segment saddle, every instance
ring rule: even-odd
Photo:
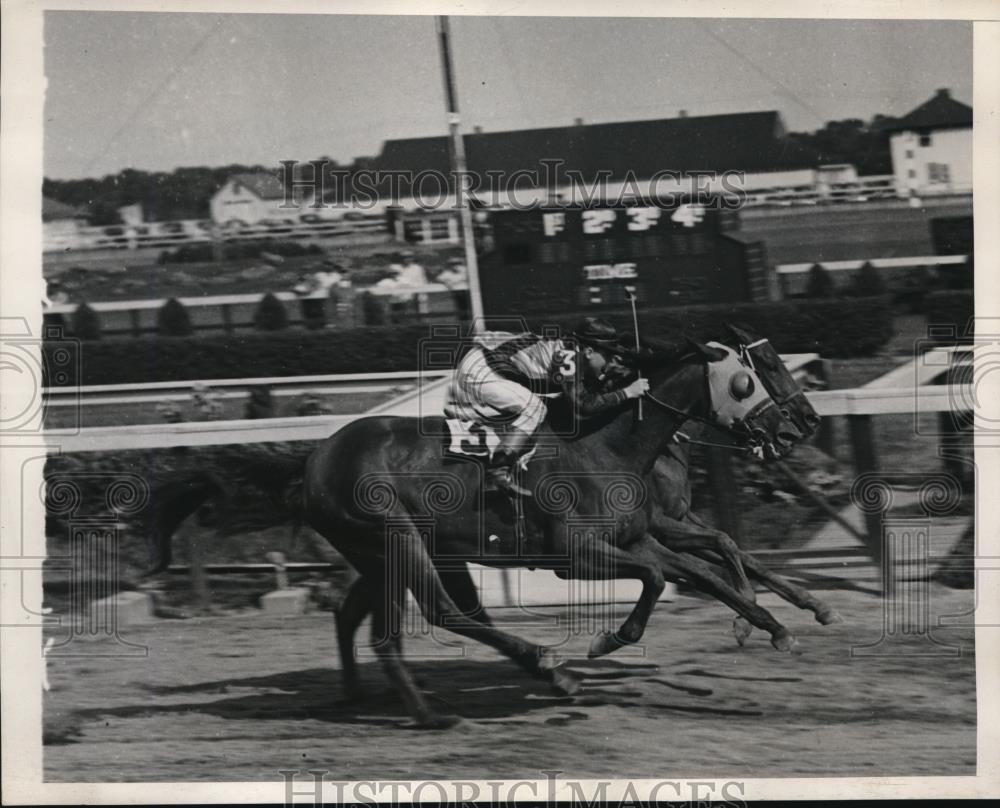
[[[443,436],[444,446],[443,455],[445,462],[473,459],[484,467],[488,465],[494,453],[501,442],[501,437],[492,425],[458,419],[445,419],[447,434]],[[524,543],[526,528],[522,503],[504,496],[502,501],[506,503],[513,530],[513,541],[504,541],[502,537],[490,536],[490,542],[486,546],[487,553],[492,556],[517,556]],[[521,471],[525,470],[530,459],[536,453],[536,447],[532,446],[530,450],[519,458],[518,465]]]

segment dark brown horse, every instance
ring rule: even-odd
[[[710,573],[731,583],[752,603],[756,599],[747,579],[753,580],[796,606],[813,612],[822,625],[838,622],[842,619],[831,607],[785,577],[774,573],[752,555],[743,551],[724,533],[708,525],[691,510],[692,496],[689,469],[691,442],[677,440],[657,459],[645,480],[647,490],[652,497],[652,523],[658,526],[656,541],[680,555],[681,565],[661,561],[660,571],[666,581],[692,583],[692,576],[684,571],[700,559]],[[806,438],[814,433],[820,420],[800,387],[768,340],[746,329],[730,326],[731,344],[751,366],[784,417],[796,424]],[[358,580],[350,588],[337,611],[337,627],[345,684],[352,695],[360,696],[354,657],[354,638],[356,630],[371,610],[369,594],[363,580]],[[480,601],[478,591],[465,563],[442,560],[434,562],[442,584],[455,603],[466,615],[486,624],[492,622]],[[741,645],[753,630],[745,617],[737,616],[734,622],[734,634]],[[629,381],[634,369],[619,365],[619,384]],[[696,441],[701,431],[696,424],[694,429],[684,428]]]
[[[307,520],[349,560],[361,576],[354,598],[372,610],[374,649],[419,727],[445,727],[452,719],[433,714],[415,685],[400,656],[401,614],[408,588],[428,622],[490,645],[558,689],[571,692],[579,685],[576,677],[562,667],[554,653],[468,616],[449,594],[434,561],[476,561],[497,566],[527,566],[550,569],[563,578],[639,579],[644,588],[637,604],[619,630],[596,635],[589,651],[593,657],[639,640],[664,585],[664,569],[680,575],[726,603],[753,624],[770,632],[774,647],[789,651],[795,642],[788,630],[701,560],[676,552],[656,540],[663,529],[645,481],[680,425],[692,419],[715,422],[766,457],[780,457],[802,436],[789,419],[783,417],[756,377],[725,347],[699,345],[684,355],[648,360],[651,389],[643,421],[629,404],[592,421],[576,434],[560,435],[548,422],[539,435],[538,450],[522,481],[535,495],[522,503],[527,538],[515,557],[498,558],[485,551],[490,537],[510,536],[512,520],[504,504],[485,500],[479,464],[444,462],[441,443],[442,419],[369,417],[350,424],[319,446],[307,463],[303,492]]]
[[[825,625],[840,622],[842,618],[829,606],[804,589],[770,570],[752,555],[741,550],[727,534],[708,525],[691,510],[691,491],[689,469],[690,441],[680,441],[670,446],[656,461],[647,480],[654,497],[653,524],[657,539],[672,550],[724,565],[741,593],[753,601],[753,591],[747,578],[754,579],[771,591],[800,608],[812,611],[818,622]],[[734,345],[745,363],[753,369],[784,418],[794,423],[805,439],[814,434],[821,420],[779,355],[766,339],[746,328],[729,325],[727,329]],[[741,644],[752,630],[744,618],[737,616],[733,631]]]

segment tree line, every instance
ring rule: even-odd
[[[97,179],[60,180],[44,179],[43,195],[83,210],[93,225],[119,224],[118,208],[141,203],[146,221],[162,221],[209,218],[209,200],[231,175],[238,173],[277,172],[278,166],[231,164],[217,167],[182,167],[169,172],[152,172],[128,169]],[[788,133],[785,137],[790,150],[804,155],[816,166],[833,163],[853,164],[861,175],[886,174],[893,173],[886,126],[896,119],[877,114],[869,123],[856,118],[829,122],[821,129],[808,133]],[[320,158],[329,161],[326,170],[331,173],[342,168],[330,158]],[[363,160],[346,170],[364,168],[369,161]],[[326,187],[333,187],[337,184],[331,181]]]

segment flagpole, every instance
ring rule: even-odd
[[[459,207],[460,221],[463,240],[474,333],[484,328],[484,315],[471,212],[467,199],[462,198],[462,185],[467,173],[466,158],[463,139],[459,127],[460,122],[450,49],[450,28],[448,16],[438,16],[436,19],[443,73],[449,129],[452,143],[452,170],[455,183],[456,202]]]

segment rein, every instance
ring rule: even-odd
[[[659,408],[680,417],[682,421],[672,436],[675,442],[719,448],[739,453],[753,453],[755,447],[751,445],[733,445],[693,439],[678,428],[688,421],[695,421],[708,426],[736,440],[740,443],[752,437],[746,433],[708,418],[681,409],[663,401],[648,391],[642,396],[648,399]],[[705,371],[707,379],[707,367]]]
[[[682,418],[681,425],[687,421],[695,421],[709,426],[729,436],[742,440],[748,438],[747,434],[731,427],[673,406],[647,392],[643,395],[658,407]],[[742,453],[752,451],[751,447],[743,446],[737,446],[694,439],[689,436],[678,428],[673,434],[674,441],[698,445],[720,448]]]

